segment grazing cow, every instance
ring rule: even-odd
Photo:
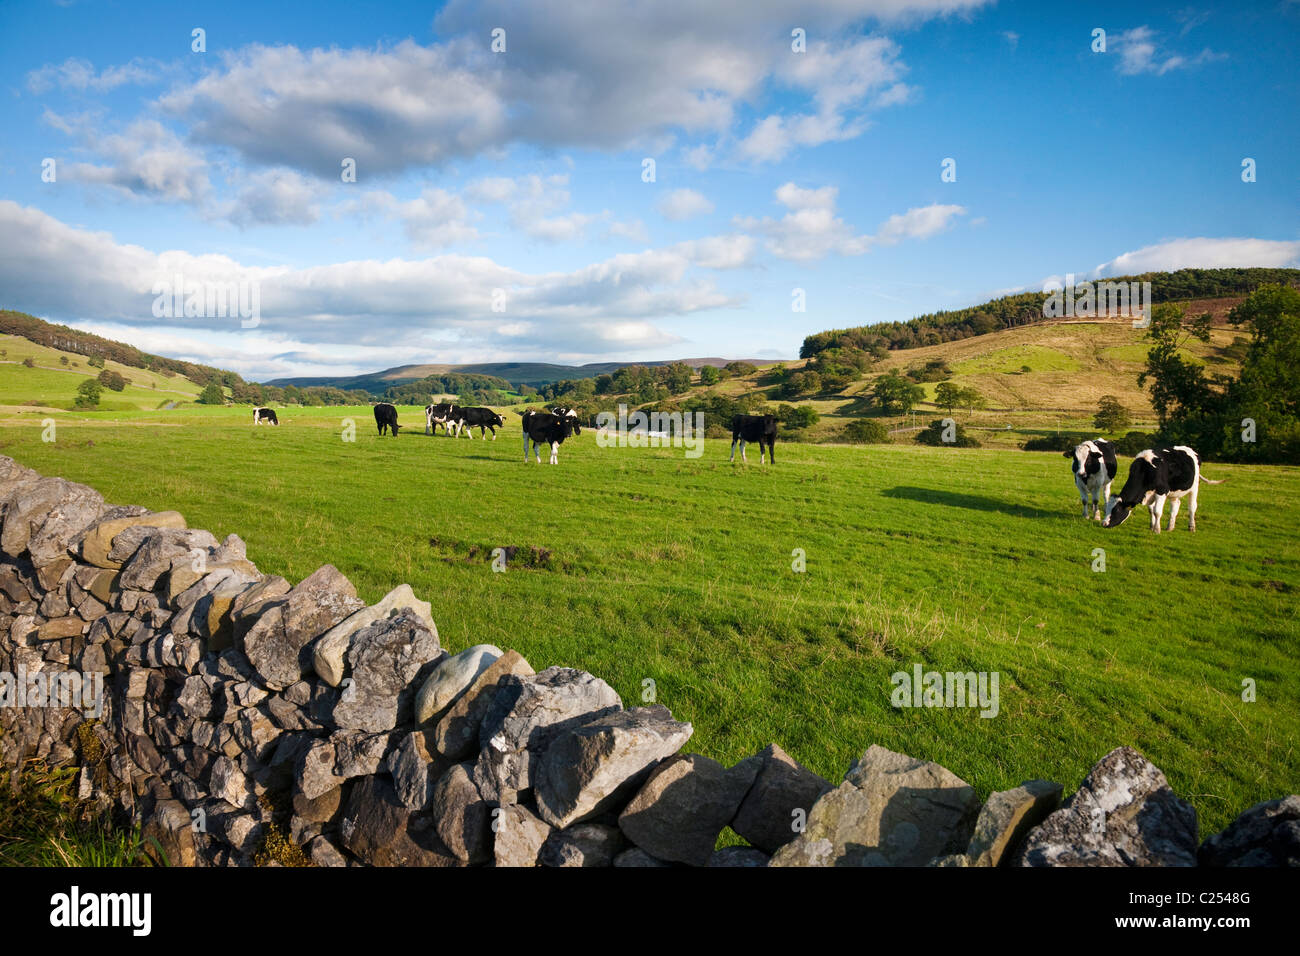
[[[456,416],[460,409],[457,405],[450,403],[439,403],[426,406],[426,435],[436,434],[436,428],[440,423],[449,436],[451,433],[451,424],[455,422]]]
[[[1103,527],[1112,528],[1121,525],[1138,505],[1147,505],[1150,511],[1151,530],[1158,534],[1166,497],[1173,501],[1168,530],[1173,532],[1182,497],[1187,496],[1189,503],[1189,530],[1195,532],[1198,489],[1200,483],[1220,484],[1223,480],[1211,480],[1201,476],[1199,456],[1187,445],[1143,450],[1133,461],[1126,481],[1119,495],[1108,498]]]
[[[253,422],[255,426],[265,422],[271,425],[278,425],[278,419],[274,410],[266,407],[259,407],[254,409],[253,418]]]
[[[1083,441],[1072,450],[1064,452],[1064,457],[1072,459],[1071,469],[1082,503],[1083,517],[1089,518],[1089,499],[1093,504],[1094,519],[1102,519],[1102,507],[1109,497],[1111,484],[1117,472],[1117,463],[1113,443],[1100,439]]]
[[[775,415],[735,415],[732,421],[733,440],[730,461],[734,462],[737,442],[739,442],[743,463],[748,461],[745,452],[745,443],[756,441],[760,443],[760,465],[764,460],[764,451],[769,454],[771,463],[774,464],[774,446],[777,429],[777,421]]]
[[[468,407],[459,409],[456,418],[460,431],[468,431],[469,437],[473,439],[472,430],[475,426],[480,428],[480,438],[484,438],[484,430],[491,430],[494,442],[496,436],[495,427],[504,427],[504,420],[496,413],[489,408],[483,407]]]
[[[541,464],[540,447],[543,443],[549,444],[551,450],[550,464],[557,465],[558,447],[568,436],[580,434],[580,426],[575,414],[560,416],[554,414],[529,410],[523,414],[523,426],[525,463],[528,459],[529,443],[531,438],[537,463]]]
[[[374,408],[374,415],[381,437],[385,434],[385,428],[391,428],[391,433],[395,438],[398,434],[399,426],[397,420],[397,411],[394,405],[387,403],[379,403]]]

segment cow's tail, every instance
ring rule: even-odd
[[[1198,471],[1198,477],[1200,482],[1206,483],[1214,485],[1221,484],[1228,480],[1227,478],[1223,479],[1214,480],[1206,478],[1203,473]]]

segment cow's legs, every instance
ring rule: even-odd
[[[491,431],[492,437],[492,441],[495,441],[497,434],[494,426],[489,426],[489,430]]]
[[[1150,507],[1151,515],[1151,528],[1156,534],[1160,533],[1160,526],[1163,519],[1163,512],[1166,496],[1162,495],[1157,497]]]
[[[540,449],[541,442],[535,439],[533,440],[533,449],[537,464],[541,464]]]
[[[1195,518],[1197,507],[1197,500],[1199,484],[1199,475],[1198,480],[1189,493],[1189,531],[1195,532],[1196,528]]]
[[[1109,499],[1111,490],[1111,483],[1107,482],[1099,491],[1099,496],[1097,500],[1097,506],[1095,518],[1098,520],[1102,520],[1102,508],[1105,502]]]
[[[768,459],[770,464],[775,464],[775,443],[773,438],[768,444]]]
[[[731,453],[729,461],[734,462],[735,453],[738,439],[733,435],[733,443],[731,447]]]
[[[746,450],[746,441],[742,438],[740,442],[740,450],[743,463],[747,463]]]
[[[1173,498],[1171,506],[1171,511],[1168,528],[1170,532],[1174,531],[1176,520],[1180,510],[1181,502],[1181,498]]]
[[[552,440],[551,447],[550,464],[555,465],[558,463],[558,451],[559,443]]]

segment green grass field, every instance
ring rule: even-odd
[[[518,414],[505,410],[507,426],[497,442],[424,436],[421,409],[401,408],[402,436],[378,438],[370,408],[281,409],[281,428],[251,427],[248,409],[188,407],[162,412],[59,414],[56,441],[43,442],[39,412],[13,412],[0,430],[0,452],[41,471],[92,484],[112,502],[180,509],[194,527],[241,535],[259,568],[299,580],[325,562],[338,565],[370,603],[404,580],[431,603],[444,646],[454,651],[485,642],[521,651],[537,670],[560,663],[604,677],[631,707],[652,679],[657,700],[696,727],[690,749],[730,764],[774,740],[832,782],[872,742],[945,764],[986,794],[1038,776],[1075,787],[1097,758],[1121,743],[1135,746],[1165,770],[1177,792],[1196,806],[1206,835],[1257,801],[1295,792],[1300,781],[1300,634],[1295,593],[1300,586],[1300,474],[1295,469],[1212,465],[1206,471],[1229,482],[1202,488],[1198,533],[1149,534],[1144,509],[1117,530],[1083,520],[1067,466],[1059,454],[916,447],[779,445],[776,467],[729,465],[729,442],[711,441],[694,461],[677,449],[599,448],[590,430],[562,445],[559,466],[524,464]],[[999,672],[1000,714],[985,720],[973,709],[894,709],[889,676],[916,664],[928,670]],[[490,570],[493,547],[522,549],[505,574]],[[1257,701],[1242,702],[1244,679],[1256,681]],[[806,552],[806,572],[792,571],[793,549]],[[1092,571],[1095,548],[1105,548],[1105,573]],[[355,442],[342,440],[345,418],[355,420]]]

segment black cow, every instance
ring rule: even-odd
[[[1110,486],[1117,472],[1117,462],[1113,444],[1101,439],[1083,441],[1072,450],[1064,452],[1064,457],[1072,459],[1071,469],[1082,503],[1083,517],[1089,517],[1089,498],[1093,501],[1094,518],[1102,519],[1101,508],[1110,496]]]
[[[264,422],[273,425],[278,425],[278,419],[274,410],[266,407],[259,407],[254,409],[253,418],[254,426],[259,425]]]
[[[549,444],[551,450],[550,464],[554,465],[558,463],[558,447],[568,436],[580,434],[580,426],[575,413],[562,416],[544,412],[537,412],[529,410],[523,414],[523,424],[525,463],[528,459],[529,441],[532,440],[534,453],[540,465],[540,446],[544,443]]]
[[[730,460],[734,462],[737,442],[739,442],[743,462],[747,462],[745,451],[745,443],[756,441],[760,443],[760,463],[763,463],[765,450],[770,456],[770,461],[774,464],[774,446],[777,429],[777,418],[773,415],[735,415],[732,421],[733,441]]]
[[[1143,450],[1134,458],[1126,481],[1119,495],[1108,498],[1103,527],[1112,528],[1121,525],[1138,505],[1147,505],[1150,511],[1151,530],[1158,534],[1166,497],[1173,501],[1168,530],[1173,532],[1182,497],[1187,496],[1189,503],[1189,530],[1195,532],[1198,489],[1200,483],[1220,484],[1223,480],[1210,480],[1201,476],[1199,456],[1187,445]]]
[[[391,428],[391,433],[395,438],[398,434],[399,426],[397,420],[397,411],[394,405],[387,403],[380,403],[374,406],[374,415],[381,437],[385,434],[385,428]]]
[[[460,410],[458,405],[450,403],[439,403],[426,406],[426,434],[436,434],[436,427],[441,424],[449,436],[451,432],[451,423],[455,421],[456,414]]]
[[[483,407],[468,407],[457,410],[456,419],[460,431],[467,431],[472,440],[472,429],[478,426],[480,430],[480,438],[484,437],[484,429],[491,430],[494,442],[496,436],[495,428],[504,426],[504,420],[496,413],[489,408]]]

